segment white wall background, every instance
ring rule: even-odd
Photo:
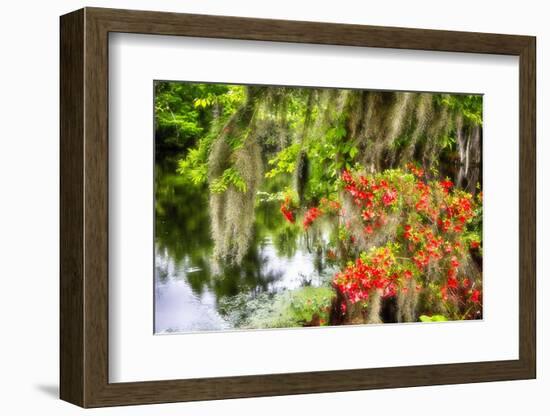
[[[538,301],[539,359],[537,380],[343,393],[294,396],[92,410],[86,414],[119,415],[193,415],[231,414],[248,415],[313,414],[320,415],[376,413],[418,415],[545,414],[550,408],[550,362],[544,354],[550,331],[542,331],[549,313],[543,302],[550,299],[550,286],[544,284],[544,275],[550,264],[544,257],[544,244],[549,242],[550,228],[542,213],[550,209],[549,193],[542,190],[550,172],[544,165],[550,160],[550,147],[544,140],[545,103],[550,102],[550,80],[545,62],[550,55],[550,29],[545,2],[533,0],[514,1],[480,1],[465,0],[454,2],[404,0],[366,3],[352,0],[298,2],[294,0],[261,1],[233,0],[155,0],[88,1],[51,0],[47,2],[19,0],[2,4],[0,11],[0,113],[1,117],[0,150],[0,274],[2,281],[0,288],[0,414],[32,414],[73,415],[83,413],[81,409],[58,400],[58,178],[59,170],[58,123],[59,53],[58,16],[83,6],[96,6],[303,20],[537,35],[538,45],[538,236]]]

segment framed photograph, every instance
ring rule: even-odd
[[[61,399],[85,407],[92,407],[526,379],[536,378],[535,212],[535,37],[91,8],[61,16],[61,254],[60,283]]]

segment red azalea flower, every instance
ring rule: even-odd
[[[311,207],[306,213],[303,221],[303,225],[306,230],[322,213],[319,208],[315,207]]]
[[[397,289],[395,284],[393,283],[391,283],[385,287],[383,295],[384,298],[387,298],[396,296],[397,292]]]
[[[417,168],[414,164],[410,163],[409,162],[406,166],[415,176],[421,178],[419,177],[423,176],[424,172],[421,168]]]
[[[453,182],[452,182],[448,180],[442,180],[444,181],[440,181],[440,184],[443,188],[446,194],[454,185]]]
[[[457,256],[453,256],[451,259],[451,266],[455,268],[459,267],[460,264],[459,263],[456,257]]]
[[[456,277],[449,277],[447,281],[447,285],[449,288],[456,289],[458,288],[458,281]]]
[[[446,301],[448,298],[447,292],[447,288],[448,287],[444,286],[440,289],[441,296],[444,301]]]
[[[329,204],[330,209],[335,210],[333,211],[338,211],[341,207],[340,203],[336,201],[330,201]]]
[[[385,192],[382,198],[382,202],[387,206],[390,205],[396,200],[397,196],[397,192],[394,190],[389,190]]]
[[[292,212],[287,209],[285,208],[287,207],[282,206],[281,208],[281,212],[284,216],[288,222],[293,223],[295,222],[295,220]]]
[[[472,291],[471,297],[471,301],[475,303],[479,303],[480,301],[480,294],[481,294],[479,290],[476,289]]]
[[[448,279],[455,278],[456,278],[457,272],[457,270],[456,269],[451,267],[448,271],[447,274]]]
[[[342,179],[347,183],[353,183],[354,181],[353,177],[352,176],[349,171],[345,170],[344,170],[342,174]]]
[[[374,218],[375,215],[373,211],[369,210],[363,210],[361,215],[365,221],[371,220],[370,219]]]
[[[289,208],[291,202],[290,197],[287,196],[284,201],[281,205],[280,210],[281,212],[288,222],[293,223],[295,222],[294,216],[292,212]]]

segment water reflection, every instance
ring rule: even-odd
[[[251,312],[244,307],[236,314],[232,309],[231,316],[239,315],[239,320],[231,319],[223,305],[241,304],[234,299],[249,299],[264,295],[267,301],[271,294],[308,285],[318,286],[331,275],[331,270],[323,261],[323,247],[328,241],[328,233],[316,236],[314,245],[312,235],[303,236],[280,215],[278,202],[264,202],[257,207],[253,242],[241,265],[223,267],[217,274],[211,259],[213,244],[210,236],[207,189],[198,189],[188,185],[175,171],[175,164],[168,161],[161,164],[157,162],[155,185],[156,196],[155,241],[155,333],[217,330],[238,328]]]

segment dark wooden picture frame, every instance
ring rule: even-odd
[[[61,16],[60,63],[61,159],[60,198],[60,395],[62,399],[83,407],[91,407],[343,391],[369,389],[527,379],[536,378],[536,273],[536,167],[535,131],[536,119],[536,42],[535,37],[523,36],[350,25],[92,8],[86,8]],[[509,55],[518,56],[520,69],[519,114],[520,205],[519,212],[519,359],[515,360],[281,374],[125,383],[109,383],[108,374],[108,123],[108,36],[110,32],[305,43]]]

